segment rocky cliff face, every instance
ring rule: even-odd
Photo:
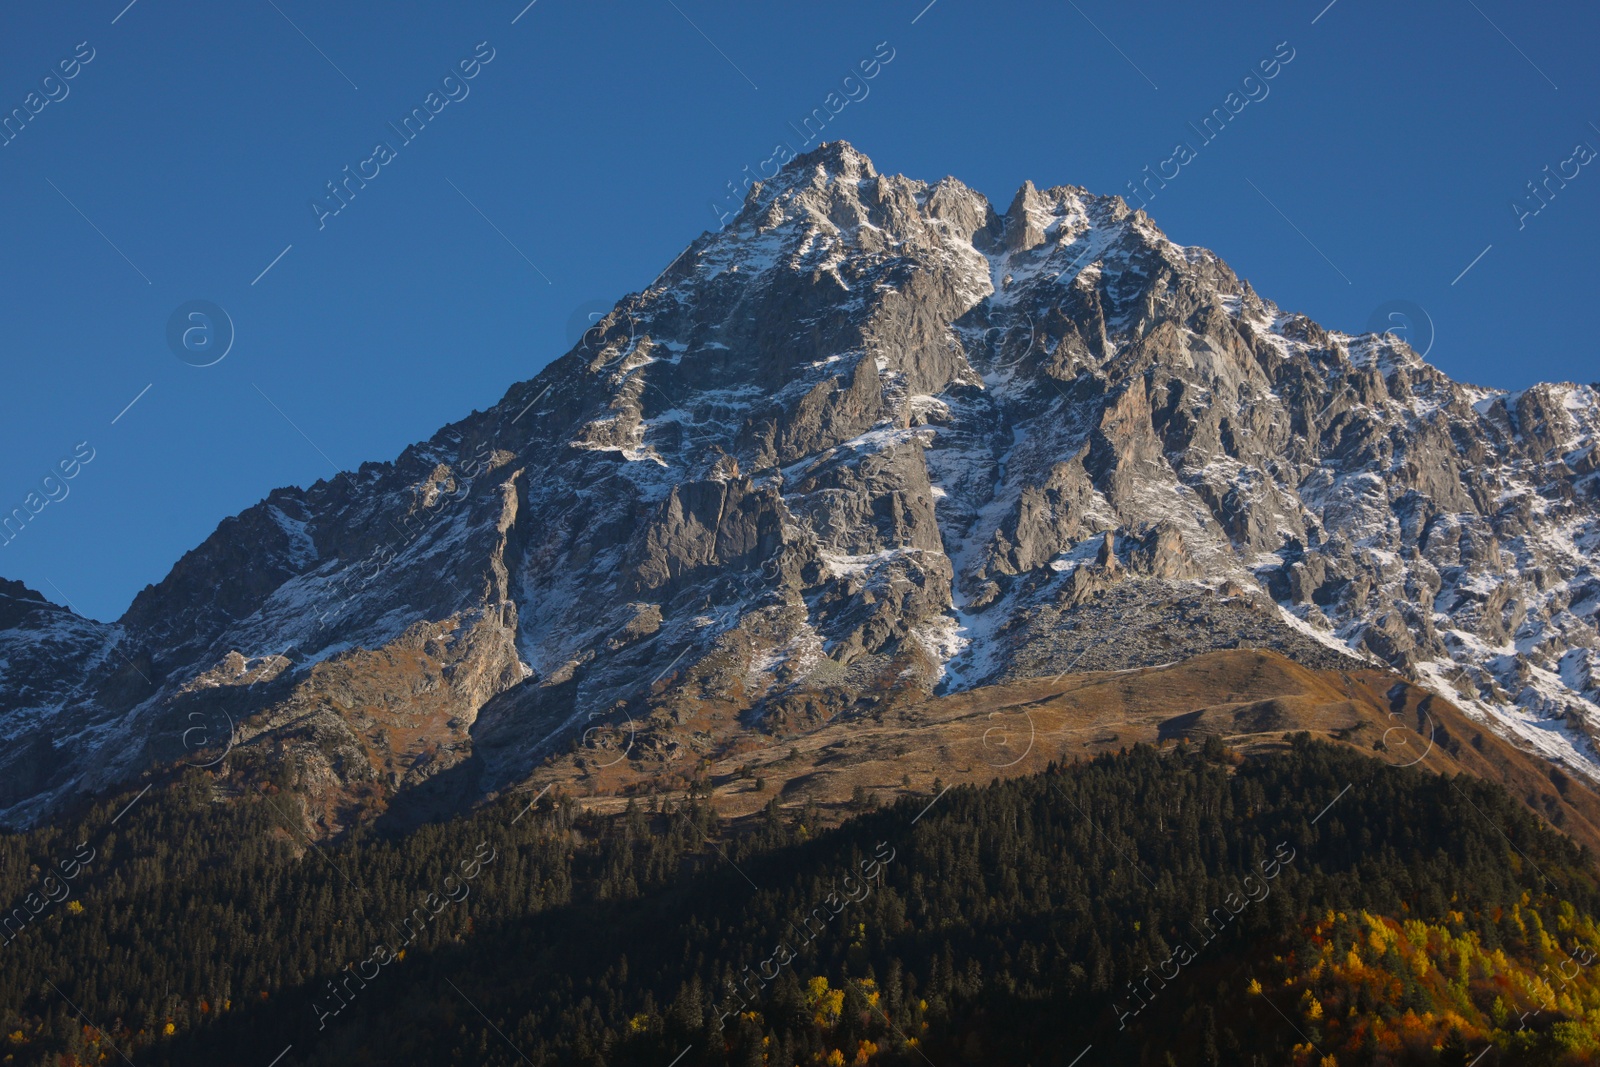
[[[74,795],[176,760],[209,765],[228,747],[238,775],[290,775],[312,798],[311,823],[326,833],[428,788],[470,797],[517,780],[558,746],[582,745],[599,761],[688,761],[730,730],[793,732],[910,692],[949,691],[1062,670],[1138,666],[1237,645],[1271,647],[1314,665],[1377,660],[1442,692],[1517,742],[1596,777],[1600,515],[1600,398],[1592,386],[1542,385],[1510,394],[1454,383],[1392,337],[1339,335],[1265,301],[1210,251],[1173,245],[1143,213],[1074,187],[1022,188],[1003,215],[953,178],[932,184],[880,174],[850,146],[835,142],[794,161],[723,230],[697,239],[645,292],[627,297],[573,349],[501,400],[385,463],[270,497],[220,527],[112,626],[85,621],[14,584],[0,591],[0,804],[9,822],[34,822]]]

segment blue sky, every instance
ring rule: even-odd
[[[1146,208],[1174,240],[1213,248],[1264,295],[1337,329],[1358,330],[1395,301],[1424,311],[1433,328],[1430,360],[1454,376],[1498,387],[1598,378],[1592,323],[1600,172],[1573,157],[1579,142],[1600,147],[1600,76],[1593,61],[1600,12],[1563,4],[1531,16],[1505,0],[1121,5],[1099,0],[993,5],[963,0],[746,4],[716,0],[365,2],[65,0],[8,14],[0,43],[0,114],[23,108],[0,150],[0,195],[7,207],[0,306],[0,513],[20,505],[63,460],[75,473],[0,555],[0,571],[98,618],[112,618],[219,522],[281,485],[303,485],[368,460],[386,460],[446,422],[485,407],[567,349],[573,316],[644,286],[716,216],[727,183],[769,156],[861,61],[894,54],[827,126],[890,171],[933,180],[952,173],[1004,207],[1023,179],[1119,194],[1186,141],[1194,152]],[[224,308],[235,329],[222,361],[178,360],[166,342],[170,317],[196,299]],[[377,173],[335,216],[310,207],[346,166]],[[391,127],[433,93],[439,111],[408,144]],[[1525,186],[1548,168],[1573,175],[1537,212]],[[1191,128],[1232,94],[1237,113],[1209,144]],[[1267,81],[1243,82],[1286,43],[1294,56]],[[368,163],[379,140],[396,147],[387,163]]]

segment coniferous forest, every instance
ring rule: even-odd
[[[218,803],[202,771],[106,800],[71,824],[0,838],[0,889],[10,904],[0,956],[4,1064],[450,1064],[702,1067],[1009,1064],[1600,1064],[1600,894],[1590,857],[1491,784],[1397,768],[1300,735],[1285,754],[1241,760],[1216,742],[1159,752],[1146,746],[1021,779],[903,799],[825,830],[818,810],[771,806],[751,825],[724,825],[707,804],[681,795],[637,801],[621,816],[586,815],[570,797],[503,797],[471,815],[388,840],[370,835],[316,845],[299,836],[295,793],[275,786],[242,801]]]

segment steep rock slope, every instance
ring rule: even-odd
[[[111,627],[86,621],[20,590],[0,621],[3,818],[34,822],[72,797],[173,759],[287,771],[307,790],[318,832],[335,832],[423,784],[468,798],[512,782],[574,739],[595,761],[690,762],[728,730],[798,731],[891,699],[1060,672],[1157,664],[1218,648],[1261,645],[1323,668],[1377,660],[1437,690],[1516,741],[1595,777],[1600,518],[1595,448],[1600,402],[1593,387],[1542,384],[1513,395],[1454,383],[1392,337],[1333,333],[1265,301],[1210,251],[1178,246],[1118,198],[1025,184],[1003,215],[961,183],[879,175],[866,158],[839,141],[795,160],[721,232],[702,235],[644,292],[629,297],[540,375],[396,459],[270,497],[224,524]]]

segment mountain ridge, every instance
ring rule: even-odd
[[[606,758],[671,762],[703,755],[717,731],[793,729],[880,701],[900,688],[946,692],[1076,668],[1148,664],[1248,640],[1307,658],[1381,663],[1441,693],[1518,743],[1595,779],[1600,583],[1589,562],[1600,539],[1595,447],[1600,401],[1593,387],[1550,383],[1511,393],[1453,383],[1392,336],[1337,334],[1265,301],[1210,251],[1173,244],[1143,212],[1073,186],[1021,187],[1004,213],[951,177],[932,184],[881,174],[851,146],[835,141],[790,162],[774,181],[755,185],[727,228],[702,234],[641,293],[632,294],[541,373],[386,462],[273,494],[223,523],[113,623],[96,623],[2,590],[19,613],[0,616],[0,730],[12,742],[0,818],[31,824],[72,797],[229,743],[328,791],[322,829],[345,827],[353,797],[386,798],[472,762],[480,792],[511,785],[572,739]],[[705,737],[668,736],[696,700],[718,706]]]

